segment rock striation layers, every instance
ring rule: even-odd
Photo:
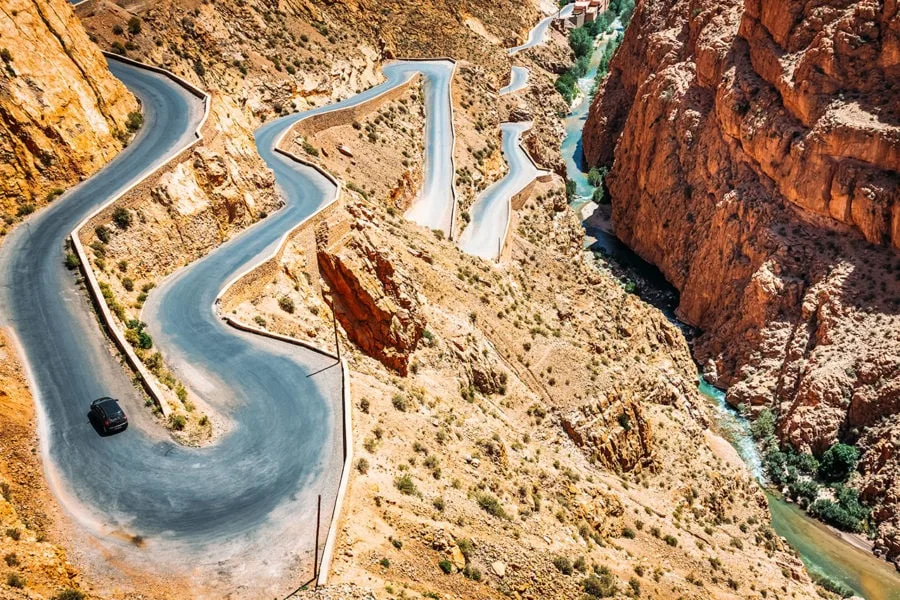
[[[139,109],[137,101],[108,70],[104,57],[88,37],[66,0],[1,0],[0,5],[0,168],[0,210],[6,216],[27,214],[37,205],[58,194],[54,189],[66,187],[95,172],[121,149],[129,113]]]
[[[647,0],[642,2],[592,106],[583,140],[588,162],[612,166],[608,179],[616,234],[643,257],[656,264],[681,293],[680,318],[704,330],[693,350],[710,377],[728,390],[730,403],[773,407],[778,414],[778,435],[799,449],[821,452],[837,440],[858,443],[863,451],[860,486],[880,525],[876,548],[900,565],[900,476],[899,414],[900,408],[900,147],[900,17],[896,0],[875,1]]]

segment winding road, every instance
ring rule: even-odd
[[[512,199],[523,190],[536,178],[548,172],[537,168],[520,144],[521,135],[533,126],[531,122],[501,123],[503,155],[509,166],[509,172],[505,177],[490,186],[478,196],[471,209],[471,223],[460,236],[459,245],[468,254],[492,259],[497,257],[508,232]]]
[[[526,87],[530,72],[528,68],[519,66],[514,66],[511,68],[510,83],[506,86],[502,88],[497,93],[502,96],[513,93]]]
[[[38,409],[40,438],[49,483],[65,509],[116,555],[163,573],[214,569],[217,577],[234,586],[232,579],[254,568],[254,584],[264,587],[269,576],[273,585],[311,553],[315,530],[315,495],[323,494],[323,529],[328,524],[343,460],[340,423],[341,371],[334,359],[309,350],[227,327],[215,313],[214,301],[228,279],[269,257],[289,230],[336,197],[336,186],[319,172],[274,151],[275,144],[290,127],[302,118],[359,104],[404,83],[417,73],[425,75],[427,147],[425,189],[413,207],[414,217],[432,228],[448,226],[452,213],[452,127],[449,88],[454,66],[450,61],[397,62],[384,67],[385,82],[340,103],[271,121],[255,132],[259,153],[273,170],[286,206],[238,235],[205,257],[165,280],[148,298],[142,316],[173,369],[228,425],[228,431],[215,445],[200,449],[178,446],[155,422],[99,327],[75,278],[61,263],[67,236],[83,218],[167,161],[192,141],[204,109],[201,102],[166,76],[110,59],[109,68],[142,102],[145,124],[130,146],[99,172],[17,227],[0,249],[0,324],[10,327],[26,363]],[[128,431],[101,439],[86,418],[90,401],[104,394],[119,398],[132,419]]]
[[[527,40],[522,44],[508,49],[507,53],[511,56],[527,49],[538,45],[544,42],[546,38],[546,33],[553,21],[559,18],[569,17],[574,9],[574,4],[568,4],[557,13],[544,18],[530,31]]]

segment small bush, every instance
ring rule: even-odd
[[[48,203],[53,201],[64,193],[64,190],[60,188],[54,188],[48,193],[47,198]]]
[[[417,492],[417,488],[412,478],[409,474],[405,474],[395,479],[395,487],[402,493],[406,495],[415,495]]]
[[[446,559],[442,559],[438,564],[441,570],[446,574],[452,573],[453,569],[453,563]]]
[[[21,534],[19,530],[15,528],[7,528],[6,533],[7,536],[15,541],[20,541]]]
[[[305,152],[311,156],[315,157],[319,157],[319,152],[317,148],[315,148],[310,142],[303,140],[302,146]]]
[[[466,565],[462,572],[465,577],[472,580],[477,582],[481,580],[483,576],[482,571],[477,567],[469,565]]]
[[[84,600],[85,596],[81,591],[71,588],[66,588],[58,593],[52,597],[52,600]]]
[[[669,546],[676,547],[678,544],[678,540],[672,535],[666,535],[663,539]]]
[[[129,114],[126,121],[126,127],[130,132],[134,132],[138,130],[142,127],[144,120],[142,113],[138,111],[134,111]]]
[[[573,572],[573,566],[571,562],[567,557],[563,556],[558,556],[553,559],[553,564],[562,574],[567,575],[571,575]]]
[[[618,588],[616,584],[614,576],[608,570],[595,575],[590,575],[582,581],[582,588],[587,595],[596,598],[605,598],[615,596],[618,592]]]
[[[132,279],[126,277],[122,279],[122,284],[125,290],[130,292],[133,291],[134,287],[134,283]]]
[[[493,516],[508,520],[509,517],[502,506],[499,500],[494,496],[486,492],[484,493],[480,493],[476,496],[476,500],[480,508]]]
[[[115,35],[121,35],[125,32],[122,26],[118,24],[117,24],[113,26],[112,31]]]
[[[104,225],[100,225],[95,228],[95,234],[98,239],[99,240],[104,243],[108,243],[110,239],[110,232],[108,228]]]
[[[369,467],[369,461],[365,458],[360,458],[357,462],[356,468],[360,474],[367,474]]]
[[[622,536],[629,539],[633,539],[637,536],[634,530],[628,527],[625,527],[622,532]]]
[[[293,301],[290,297],[286,296],[281,296],[278,301],[279,307],[284,311],[290,314],[293,314],[295,310],[295,306]]]
[[[392,403],[395,409],[402,412],[406,411],[408,407],[408,403],[406,398],[399,394],[395,394],[392,399]]]
[[[135,16],[131,18],[128,22],[128,30],[130,34],[135,35],[139,34],[141,31],[141,19]]]
[[[25,587],[26,583],[25,579],[17,573],[9,573],[7,576],[7,585],[13,588],[21,589]]]
[[[70,270],[74,270],[80,267],[81,263],[77,255],[71,252],[66,254],[64,262],[65,267]]]
[[[121,229],[125,230],[129,228],[132,223],[132,217],[130,211],[123,207],[118,207],[113,211],[112,218],[113,222]]]
[[[16,553],[7,553],[4,557],[5,562],[8,566],[13,567],[19,565],[19,560]]]
[[[170,427],[174,430],[181,431],[185,428],[186,424],[186,420],[184,416],[179,414],[174,414],[170,416],[169,421]]]

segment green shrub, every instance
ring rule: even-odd
[[[80,267],[81,263],[79,257],[74,253],[70,252],[66,254],[64,262],[65,267],[70,270],[74,270]]]
[[[604,571],[598,574],[589,576],[582,581],[582,588],[587,595],[596,598],[605,598],[615,596],[618,592],[618,588],[616,584],[615,577],[608,571]]]
[[[9,587],[20,589],[25,587],[26,583],[25,579],[20,575],[16,573],[8,573],[6,582]]]
[[[169,420],[169,424],[172,429],[177,431],[181,431],[185,428],[186,424],[186,420],[184,416],[179,414],[171,414]]]
[[[290,297],[286,296],[281,296],[278,301],[279,307],[284,311],[291,314],[295,312],[295,306],[293,301]]]
[[[82,592],[76,589],[70,588],[66,588],[58,593],[52,597],[52,600],[84,600],[85,596]]]
[[[406,397],[400,394],[395,394],[392,398],[392,403],[395,409],[402,412],[406,411],[408,407],[408,403]]]
[[[406,495],[413,495],[417,494],[417,488],[412,478],[409,474],[405,474],[395,479],[395,487],[402,493]]]
[[[441,570],[446,574],[450,574],[453,570],[453,566],[452,562],[446,559],[442,559],[438,564]]]
[[[493,516],[508,520],[508,515],[497,498],[489,493],[483,492],[476,495],[476,500],[480,508]]]
[[[122,279],[122,284],[125,290],[131,292],[129,291],[133,291],[134,287],[134,283],[132,279],[126,277]]]
[[[367,474],[369,467],[369,462],[365,457],[358,459],[356,467],[360,474]]]
[[[113,211],[112,218],[113,221],[119,228],[124,230],[129,228],[132,223],[132,217],[129,210],[120,206]]]
[[[775,414],[770,408],[763,408],[751,425],[751,431],[756,440],[765,440],[774,436],[777,419]]]
[[[132,111],[128,116],[126,122],[126,127],[130,132],[134,132],[138,130],[142,127],[144,120],[142,113],[138,111]]]
[[[95,234],[99,241],[107,244],[110,239],[110,232],[108,228],[104,225],[100,225],[95,228]]]
[[[4,557],[5,562],[8,566],[13,567],[17,566],[20,562],[16,553],[7,553]]]
[[[589,31],[585,27],[580,27],[572,30],[569,35],[569,45],[576,57],[576,58],[589,57],[592,52],[593,46],[593,37]]]
[[[571,575],[573,572],[573,566],[571,562],[567,557],[563,556],[558,556],[553,559],[553,564],[562,574],[567,575]]]
[[[53,201],[64,193],[64,190],[60,188],[54,188],[48,193],[47,198],[48,203]]]
[[[135,35],[139,34],[141,31],[141,19],[135,16],[130,18],[128,22],[128,30],[130,34]]]
[[[823,453],[819,466],[819,475],[824,481],[835,482],[844,481],[855,468],[859,457],[859,450],[855,447],[851,445],[841,443],[837,443]]]

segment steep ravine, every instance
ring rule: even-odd
[[[595,97],[585,129],[584,150],[589,164],[612,166],[607,182],[612,197],[615,235],[660,269],[681,294],[678,317],[704,331],[694,345],[695,355],[714,384],[728,388],[728,402],[756,410],[768,405],[778,413],[777,436],[801,451],[820,453],[839,440],[861,447],[860,475],[851,482],[873,508],[877,524],[876,553],[900,562],[900,455],[896,441],[900,428],[900,254],[900,121],[900,90],[894,82],[900,72],[900,21],[896,2],[795,2],[646,0],[640,3],[607,79]]]

